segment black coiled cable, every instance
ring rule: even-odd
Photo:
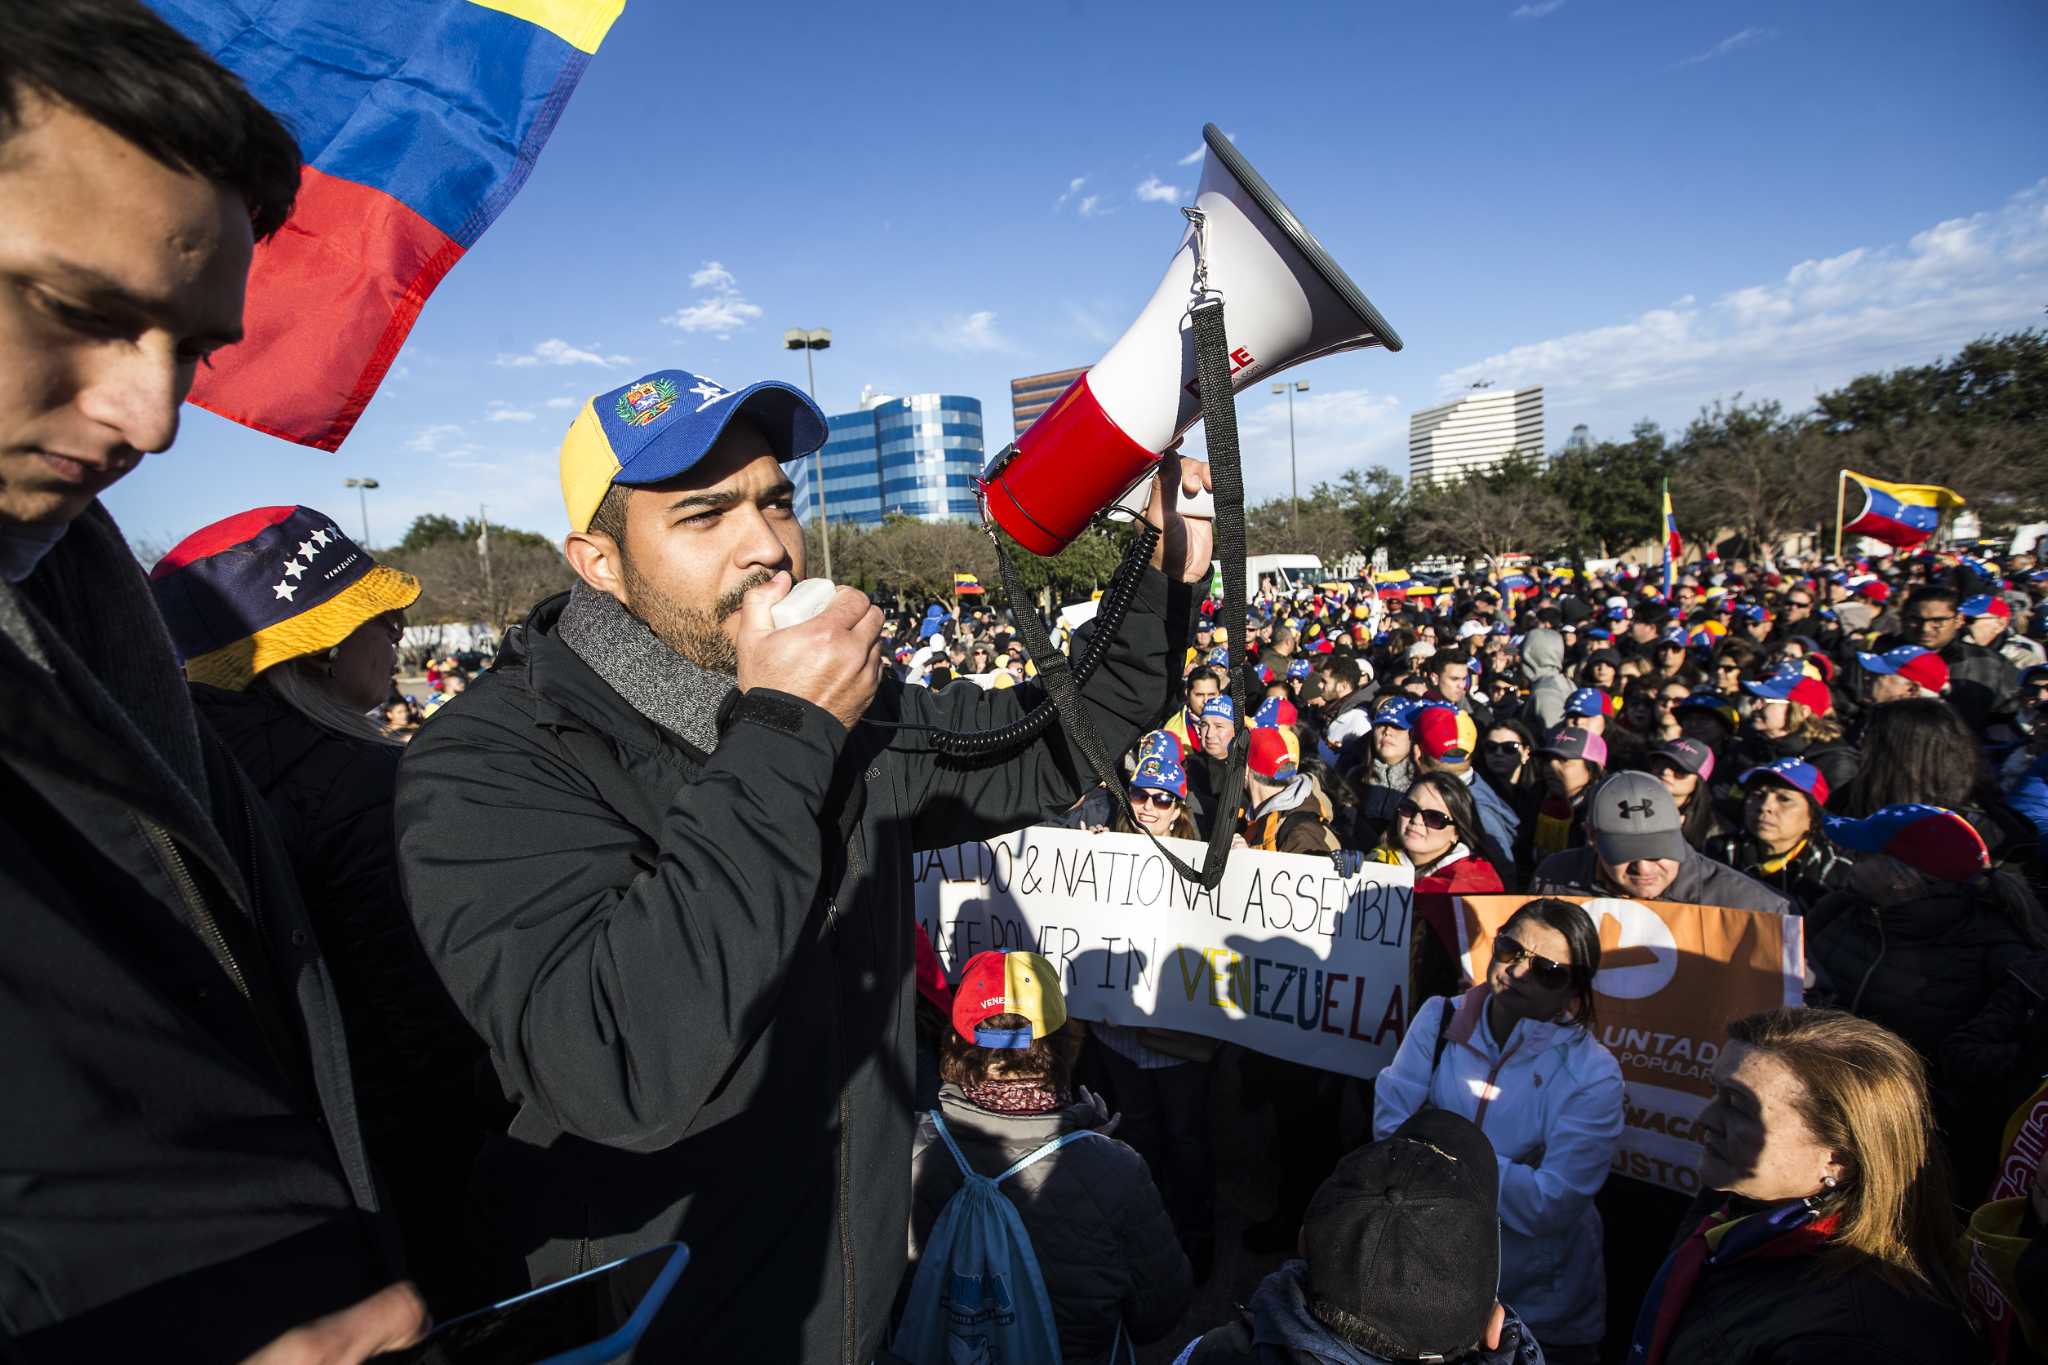
[[[1076,686],[1084,684],[1101,662],[1119,632],[1135,595],[1137,584],[1161,535],[1160,529],[1140,519],[1138,533],[1133,538],[1100,601],[1090,640],[1079,658],[1070,663]],[[972,759],[1003,752],[1035,739],[1057,716],[1055,703],[1049,694],[1021,718],[997,729],[975,732],[952,731],[936,726],[910,722],[864,721],[878,728],[922,732],[937,751],[951,758]],[[1010,604],[1017,611],[1036,610],[1029,600]]]

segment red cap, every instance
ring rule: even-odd
[[[1250,772],[1269,782],[1279,782],[1292,779],[1296,773],[1295,762],[1278,728],[1259,727],[1251,732],[1248,766]]]
[[[1887,602],[1891,593],[1891,586],[1881,581],[1872,581],[1861,585],[1855,589],[1856,594],[1875,603],[1882,604]]]
[[[1812,677],[1802,677],[1790,690],[1787,700],[1804,705],[1816,715],[1825,716],[1832,710],[1832,694],[1827,685]]]

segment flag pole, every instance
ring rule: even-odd
[[[1836,527],[1834,542],[1834,557],[1839,563],[1842,553],[1843,517],[1847,475],[1846,470],[1838,470],[1838,489]]]

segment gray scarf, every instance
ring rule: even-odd
[[[733,677],[701,668],[676,652],[614,598],[578,580],[571,589],[570,600],[556,623],[555,634],[636,711],[708,755],[714,751],[718,741],[717,718],[728,696],[737,689]]]

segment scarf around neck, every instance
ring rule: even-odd
[[[718,743],[718,717],[727,698],[737,690],[734,678],[692,663],[656,636],[646,624],[615,599],[579,580],[571,587],[570,600],[556,623],[555,634],[637,712],[709,756]]]

